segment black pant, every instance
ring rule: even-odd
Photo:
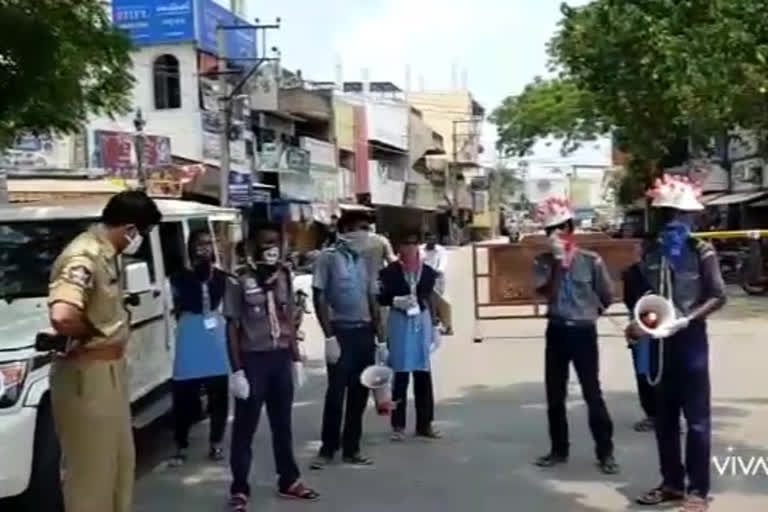
[[[343,456],[353,456],[359,454],[362,432],[362,419],[368,400],[369,390],[360,383],[360,375],[365,368],[373,364],[375,360],[375,341],[373,325],[346,326],[342,324],[334,324],[334,332],[341,348],[341,357],[336,364],[328,365],[328,387],[326,393],[323,415],[321,456],[332,457],[341,447]],[[343,437],[341,431],[342,412],[344,412],[344,424]],[[346,410],[343,409],[346,396]]]
[[[175,441],[179,449],[187,449],[189,445],[188,437],[191,426],[202,418],[203,414],[201,400],[201,391],[205,390],[208,403],[208,414],[210,418],[210,429],[209,440],[211,445],[216,445],[222,442],[226,425],[229,407],[228,388],[228,375],[173,381],[173,402],[175,426]]]
[[[416,432],[422,434],[429,433],[434,416],[434,399],[431,373],[427,371],[414,371],[414,395],[416,414]],[[398,404],[391,417],[392,428],[396,430],[403,430],[406,426],[407,394],[410,372],[397,372],[394,377],[393,392],[393,400]]]
[[[566,401],[570,362],[573,362],[588,410],[589,426],[596,444],[596,455],[599,460],[613,454],[613,426],[602,395],[599,379],[599,354],[597,342],[597,331],[595,325],[583,326],[568,326],[549,322],[546,333],[546,359],[545,364],[549,427],[553,454],[568,457],[569,451],[568,425],[566,414]]]
[[[289,350],[250,352],[241,354],[241,361],[250,386],[250,393],[248,399],[235,401],[235,413],[231,445],[230,462],[233,479],[231,493],[250,494],[248,476],[252,461],[252,441],[259,422],[262,407],[265,403],[272,436],[272,446],[280,490],[286,490],[299,479],[300,473],[293,452],[292,427],[292,411],[294,392],[292,370],[292,357]]]

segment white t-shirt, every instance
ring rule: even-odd
[[[439,273],[436,285],[436,290],[442,294],[445,290],[445,274],[447,270],[448,259],[447,258],[447,253],[444,247],[437,245],[431,250],[427,249],[426,245],[422,245],[421,250],[422,256],[424,263],[431,267]]]

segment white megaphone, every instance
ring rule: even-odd
[[[651,336],[657,338],[663,333],[668,325],[676,320],[677,315],[673,304],[670,300],[658,295],[651,294],[643,296],[636,304],[633,313],[633,317],[642,331]]]
[[[391,385],[394,373],[392,369],[383,365],[371,365],[364,370],[359,378],[362,385],[372,390],[377,411],[379,415],[389,415],[394,407],[391,395]]]

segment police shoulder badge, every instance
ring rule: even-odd
[[[65,278],[70,282],[83,288],[91,288],[93,280],[93,275],[90,269],[83,265],[78,265],[67,268]]]

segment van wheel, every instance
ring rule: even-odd
[[[55,430],[49,398],[46,396],[39,405],[35,430],[33,464],[28,488],[19,498],[19,512],[36,512],[40,511],[53,512],[64,512],[61,488],[60,450]]]

